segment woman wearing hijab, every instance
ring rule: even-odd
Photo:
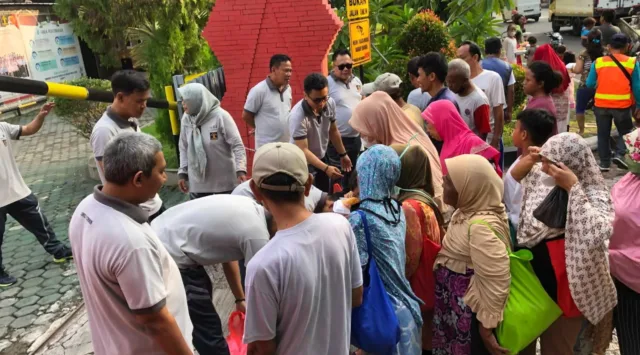
[[[447,175],[447,169],[444,163],[446,159],[452,158],[464,154],[477,154],[492,162],[498,175],[502,177],[502,171],[500,167],[500,153],[470,130],[466,123],[461,117],[454,105],[448,101],[440,100],[429,105],[422,115],[427,123],[427,131],[432,138],[443,142],[443,146],[440,154],[440,160],[443,174]]]
[[[562,76],[562,81],[561,85],[552,91],[552,97],[556,111],[558,133],[567,132],[569,123],[570,108],[571,90],[569,86],[571,83],[571,78],[562,59],[558,56],[553,48],[550,44],[545,44],[539,47],[538,47],[533,57],[533,61],[543,61],[550,65],[553,70],[559,72]]]
[[[400,177],[396,185],[399,190],[398,200],[402,203],[402,207],[406,220],[405,252],[406,252],[405,274],[409,281],[413,291],[425,304],[421,306],[422,316],[424,324],[422,328],[422,341],[423,355],[431,351],[432,344],[431,337],[432,333],[431,324],[433,313],[434,284],[433,267],[434,258],[440,248],[441,239],[444,235],[444,219],[433,198],[433,187],[428,156],[420,147],[413,145],[403,145],[395,144],[391,146],[400,157],[401,165]],[[426,306],[430,303],[430,308]]]
[[[349,217],[349,221],[354,231],[362,265],[366,265],[371,256],[376,260],[380,277],[389,296],[396,313],[401,330],[401,337],[392,355],[421,355],[421,337],[420,328],[423,322],[420,311],[420,299],[413,293],[405,272],[405,238],[406,222],[400,203],[392,199],[391,194],[400,176],[400,160],[396,152],[390,148],[379,144],[371,147],[360,156],[357,163],[358,180],[360,192],[360,201],[359,210],[364,212],[367,221],[371,243],[372,255],[368,255],[363,221],[359,213],[353,212]]]
[[[358,104],[353,111],[349,124],[360,133],[366,148],[376,144],[390,145],[395,144],[408,144],[411,139],[420,146],[428,154],[434,189],[434,196],[439,208],[443,208],[442,199],[442,172],[438,152],[429,138],[420,126],[408,118],[402,110],[391,98],[386,92],[376,91]]]
[[[625,160],[629,167],[629,172],[618,182],[612,188],[611,195],[615,213],[613,224],[613,232],[609,246],[609,258],[611,270],[617,290],[618,304],[614,312],[615,326],[621,355],[640,354],[640,306],[640,275],[638,271],[640,267],[640,219],[638,212],[640,208],[640,141],[637,136],[640,131],[636,130],[624,137],[628,152]]]
[[[191,199],[217,194],[230,193],[240,183],[246,181],[246,152],[236,124],[230,114],[220,107],[220,101],[200,83],[192,83],[178,89],[182,100],[183,108],[185,112],[181,124],[181,131],[179,141],[180,160],[179,177],[179,187],[185,193],[189,193]]]
[[[539,149],[535,147],[530,148],[530,154],[522,158],[512,172],[512,176],[521,182],[523,194],[517,237],[518,245],[530,248],[534,256],[532,266],[541,283],[551,298],[558,303],[564,314],[540,336],[542,355],[572,354],[585,317],[593,325],[611,322],[611,312],[616,304],[616,290],[610,274],[606,254],[606,241],[610,238],[612,231],[613,211],[609,193],[594,157],[586,141],[575,133],[563,133],[552,137]],[[552,228],[536,218],[534,213],[556,185],[569,193],[566,211],[566,222],[564,228]],[[611,336],[610,330],[592,334],[597,343],[609,343],[605,339]],[[520,354],[536,354],[535,341]],[[550,213],[563,214],[559,209]],[[605,325],[596,329],[606,329]]]
[[[508,354],[498,343],[492,332],[502,320],[510,285],[510,263],[507,251],[510,247],[509,229],[504,205],[502,203],[504,185],[489,162],[481,156],[470,154],[449,158],[445,162],[449,174],[445,176],[444,191],[444,202],[456,208],[442,243],[442,249],[435,260],[435,304],[433,324],[433,354],[438,355],[450,354],[461,355]]]

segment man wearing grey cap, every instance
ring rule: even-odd
[[[363,86],[363,94],[367,96],[376,91],[382,91],[387,93],[395,101],[409,118],[421,127],[425,126],[421,117],[421,112],[419,108],[406,102],[405,101],[402,96],[402,89],[401,87],[402,81],[398,75],[391,73],[383,73],[377,77],[373,83],[368,83]]]
[[[245,324],[244,343],[248,344],[248,354],[316,354],[320,355],[347,354],[350,348],[351,308],[359,306],[362,302],[363,282],[359,256],[354,234],[347,220],[341,216],[333,213],[313,214],[304,207],[304,196],[308,194],[313,180],[308,171],[307,162],[301,149],[290,143],[269,143],[258,149],[254,158],[251,188],[256,198],[272,214],[278,230],[273,239],[258,252],[248,264],[245,286],[247,310]]]

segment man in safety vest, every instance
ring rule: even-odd
[[[638,75],[636,67],[636,58],[625,55],[629,46],[629,39],[625,34],[619,33],[613,35],[608,46],[609,54],[599,58],[593,63],[586,82],[587,87],[596,89],[594,111],[596,118],[598,143],[597,147],[600,160],[600,170],[604,172],[609,171],[612,161],[621,169],[629,169],[624,160],[626,148],[622,137],[630,132],[633,128],[631,111],[634,101],[632,94],[632,76]],[[610,139],[612,120],[618,131],[618,136],[616,140],[615,155],[612,159]]]

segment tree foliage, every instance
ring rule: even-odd
[[[491,13],[483,13],[475,9],[468,12],[462,16],[449,27],[449,31],[451,35],[455,40],[458,43],[469,40],[480,44],[481,46],[487,38],[501,35],[498,29],[502,22],[502,20],[494,19]]]
[[[70,21],[75,33],[84,40],[93,51],[99,55],[102,65],[119,68],[119,58],[123,55],[131,55],[136,66],[148,71],[154,97],[160,99],[165,97],[164,86],[171,84],[172,76],[176,74],[187,74],[211,69],[215,64],[215,60],[208,45],[201,35],[202,30],[206,24],[214,0],[76,0],[57,0],[54,7],[57,14]],[[158,110],[159,115],[157,123],[165,141],[170,142],[171,133],[168,113],[164,110]],[[132,47],[130,53],[126,51],[128,42]]]
[[[109,104],[95,101],[79,100],[74,100],[57,97],[53,99],[56,105],[55,113],[58,117],[72,125],[76,129],[78,130],[79,134],[86,138],[90,137],[93,127],[97,121],[102,115]],[[100,90],[104,90],[108,91],[112,88],[109,80],[92,79],[83,77],[66,82],[66,84]]]

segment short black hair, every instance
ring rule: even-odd
[[[522,129],[528,133],[531,138],[531,142],[540,148],[551,136],[556,123],[556,118],[547,111],[543,109],[525,109],[518,114],[516,119],[520,122]]]
[[[537,43],[537,38],[533,36],[529,36],[528,39],[528,43],[531,45],[536,45]]]
[[[601,15],[602,19],[608,23],[613,24],[613,22],[615,19],[615,14],[614,10],[604,10]]]
[[[571,63],[576,63],[576,54],[571,51],[566,51],[563,56],[563,61],[565,65],[567,65]]]
[[[562,75],[558,72],[553,70],[551,66],[547,63],[543,61],[535,61],[530,64],[528,68],[532,73],[534,77],[537,82],[543,82],[543,88],[546,94],[550,94],[553,90],[559,87],[562,83],[563,79]]]
[[[402,88],[396,88],[386,92],[392,99],[392,100],[396,101],[403,97],[403,95]]]
[[[279,67],[281,64],[291,60],[291,59],[288,55],[282,54],[275,54],[270,58],[269,67],[270,71],[273,67]]]
[[[482,53],[481,49],[478,45],[478,44],[472,41],[463,41],[460,47],[467,45],[469,46],[469,51],[471,55],[472,56],[477,55],[478,57],[479,62],[482,58]]]
[[[566,46],[562,45],[559,45],[555,50],[559,57],[564,55],[565,54],[567,50]]]
[[[113,74],[111,81],[111,87],[114,96],[121,92],[125,95],[129,95],[136,92],[147,92],[150,88],[150,83],[145,74],[134,70],[120,70]]]
[[[409,60],[409,61],[407,65],[407,72],[415,77],[419,76],[418,70],[419,66],[418,65],[420,58],[420,56],[416,56]]]
[[[334,52],[332,56],[332,61],[334,61],[336,60],[338,56],[345,55],[346,55],[350,56],[350,53],[348,49],[344,48],[340,48],[335,51]]]
[[[347,183],[348,191],[347,189],[348,192],[353,191],[359,186],[358,179],[358,174],[356,169],[353,169],[350,175]]]
[[[418,67],[423,69],[426,74],[434,73],[439,81],[445,82],[447,76],[448,70],[448,66],[447,61],[445,57],[442,53],[436,52],[430,52],[425,55],[421,56],[418,63]]]
[[[484,45],[485,43],[485,54],[490,55],[498,55],[501,53],[502,45],[502,41],[497,37],[491,37],[487,39],[486,39]]]
[[[592,17],[588,17],[583,20],[583,24],[585,27],[590,26],[592,26],[596,24],[596,20]]]
[[[263,196],[269,200],[273,202],[294,203],[298,203],[303,201],[304,196],[304,192],[292,191],[275,191],[259,188]],[[296,180],[292,177],[284,173],[277,173],[262,180],[264,184],[276,186],[290,186],[296,183]]]
[[[321,90],[328,87],[328,80],[323,74],[319,73],[310,73],[304,80],[304,90],[306,94],[310,94],[314,90]]]

